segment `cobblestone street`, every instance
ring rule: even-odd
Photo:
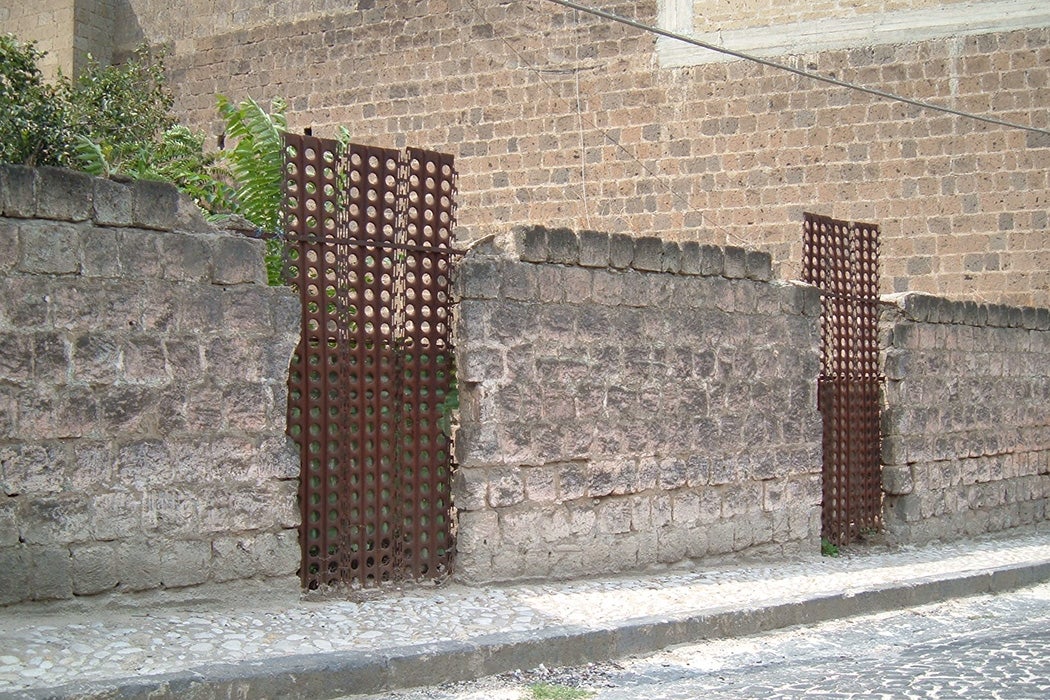
[[[798,627],[745,638],[681,646],[645,657],[575,669],[542,669],[490,678],[473,683],[385,695],[402,700],[506,700],[531,698],[529,687],[538,683],[576,687],[592,691],[598,700],[660,700],[823,697],[846,698],[1004,698],[1036,700],[1050,696],[1050,583],[1010,593],[957,600],[941,604],[835,621],[810,627]]]

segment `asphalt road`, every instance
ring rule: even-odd
[[[463,684],[395,692],[378,697],[407,700],[526,700],[533,697],[536,684],[590,691],[599,700],[669,700],[767,698],[1005,698],[1031,700],[1050,700],[1050,585],[1046,584],[999,595],[956,600],[941,604],[853,618],[807,627],[798,627],[740,639],[705,642],[666,649],[654,655],[574,669],[533,669]]]

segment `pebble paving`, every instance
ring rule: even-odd
[[[371,652],[434,641],[462,641],[499,632],[520,632],[569,625],[593,630],[643,617],[694,614],[731,608],[749,609],[825,593],[857,592],[892,583],[961,572],[974,572],[1033,561],[1050,561],[1050,527],[1018,535],[896,550],[870,548],[836,558],[808,558],[667,571],[632,576],[506,586],[468,587],[456,584],[400,589],[346,599],[280,604],[257,597],[226,607],[163,606],[139,609],[86,608],[75,612],[50,613],[29,605],[0,609],[0,693],[80,682],[168,673],[221,663],[343,651]]]

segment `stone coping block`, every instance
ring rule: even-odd
[[[155,181],[132,181],[120,178],[104,179],[67,169],[48,167],[35,168],[18,165],[2,164],[0,168],[0,215],[11,218],[31,218],[74,222],[89,221],[99,226],[114,227],[136,227],[161,231],[177,230],[199,232],[210,228],[195,205],[171,183]]]
[[[908,320],[927,323],[1012,328],[1031,330],[1050,330],[1050,309],[1046,308],[1008,306],[1001,304],[983,304],[972,301],[952,300],[924,293],[910,292],[882,296],[881,300],[884,310],[897,310]]]
[[[626,234],[610,234],[588,230],[577,232],[564,228],[551,229],[541,226],[520,226],[512,229],[509,248],[520,261],[532,263],[546,263],[594,268],[677,274],[693,276],[711,276],[767,282],[774,279],[771,254],[765,252],[748,250],[732,246],[725,247],[667,240],[657,236],[634,237]]]

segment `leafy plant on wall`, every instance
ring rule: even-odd
[[[286,103],[282,98],[275,98],[272,103],[272,112],[268,112],[250,98],[235,105],[226,96],[218,95],[218,111],[225,121],[226,137],[235,140],[235,146],[223,154],[235,183],[232,209],[272,236],[267,239],[267,273],[271,285],[281,285],[284,247],[280,229],[281,184],[284,161],[282,133],[287,128]]]
[[[9,35],[0,35],[0,108],[0,162],[23,164],[33,166],[68,166],[72,156],[74,135],[64,101],[55,88],[45,82],[37,64],[44,54],[38,51],[32,43],[23,45]]]

